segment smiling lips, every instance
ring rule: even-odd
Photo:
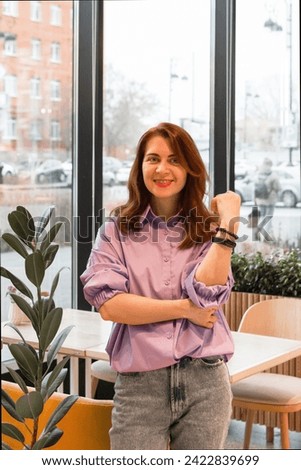
[[[172,182],[172,180],[154,180],[155,184],[159,187],[161,188],[165,188],[170,186]]]

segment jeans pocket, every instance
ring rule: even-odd
[[[200,362],[207,367],[215,367],[220,365],[224,363],[224,360],[222,356],[221,355],[218,355],[214,356],[210,356],[202,358],[200,358]]]

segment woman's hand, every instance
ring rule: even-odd
[[[202,308],[195,305],[190,299],[185,299],[188,301],[187,308],[187,314],[185,316],[188,320],[197,325],[207,328],[212,328],[214,324],[217,320],[215,313],[218,309],[218,307],[214,306],[206,308]]]
[[[235,229],[238,225],[240,213],[241,199],[239,195],[232,191],[228,191],[225,193],[219,194],[214,197],[211,202],[211,209],[214,213],[218,215],[220,220],[220,227],[228,228],[232,231],[236,231]]]

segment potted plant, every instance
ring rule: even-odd
[[[61,270],[54,276],[47,298],[43,294],[42,285],[46,271],[53,262],[59,248],[59,244],[53,243],[62,224],[59,222],[53,225],[47,233],[46,228],[51,218],[54,207],[48,208],[43,215],[35,220],[27,209],[22,206],[18,207],[8,215],[8,221],[13,233],[4,233],[2,238],[24,261],[25,273],[30,285],[22,281],[4,267],[0,267],[0,275],[9,279],[13,286],[10,293],[11,298],[26,316],[30,322],[38,338],[39,346],[37,351],[27,343],[16,325],[9,323],[10,327],[14,329],[20,337],[20,343],[8,345],[10,351],[18,366],[18,371],[8,368],[13,381],[17,383],[23,393],[21,397],[15,401],[2,389],[2,405],[12,418],[24,425],[24,429],[30,436],[28,443],[19,428],[10,423],[2,423],[2,434],[14,439],[21,443],[24,449],[41,449],[54,446],[64,433],[56,426],[66,414],[78,398],[76,395],[69,395],[57,406],[42,430],[39,429],[39,419],[42,415],[45,403],[63,382],[67,373],[66,364],[69,356],[56,363],[57,353],[70,331],[72,326],[66,328],[58,333],[62,318],[63,309],[54,305],[54,296],[59,280]],[[2,449],[8,450],[12,448],[2,441]]]

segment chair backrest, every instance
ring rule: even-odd
[[[272,336],[290,339],[301,340],[301,299],[297,298],[280,298],[276,299],[265,300],[254,304],[247,309],[243,316],[238,329],[241,332]]]
[[[56,425],[65,432],[59,441],[53,446],[48,449],[51,450],[110,450],[109,430],[111,426],[111,414],[114,403],[110,400],[99,400],[83,397],[79,397],[75,403],[62,420]],[[43,429],[52,412],[57,406],[67,395],[62,393],[54,393],[47,401],[39,421],[39,429]],[[5,381],[2,381],[1,386],[10,396],[15,402],[23,393],[17,384]],[[7,422],[15,425],[26,437],[27,443],[29,435],[23,423],[18,422],[9,415],[3,407],[2,410],[2,422]],[[8,443],[14,450],[23,448],[17,441],[2,434],[2,440]]]

